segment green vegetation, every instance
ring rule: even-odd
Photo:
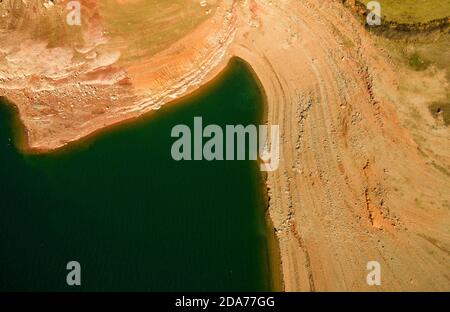
[[[106,30],[109,35],[119,47],[126,47],[122,60],[128,61],[137,58],[154,54],[166,48],[192,30],[203,21],[207,18],[206,10],[213,9],[213,4],[217,1],[208,1],[208,7],[201,7],[199,1],[185,0],[172,0],[168,1],[154,0],[125,0],[121,1],[113,0],[100,0],[99,5],[100,13],[104,21]]]
[[[389,51],[396,61],[407,66],[412,69],[419,71],[427,69],[429,66],[433,65],[439,69],[445,70],[447,79],[450,81],[450,35],[446,34],[432,34],[434,35],[421,36],[417,36],[412,40],[392,40],[379,38],[379,43]]]
[[[410,24],[421,23],[450,16],[450,1],[446,0],[377,0],[381,5],[382,18],[400,23]],[[357,0],[365,5],[372,0]]]
[[[383,38],[379,38],[380,44],[387,49],[389,53],[398,64],[416,71],[423,71],[432,66],[436,69],[445,71],[446,79],[450,83],[450,35],[442,35],[437,37],[423,37],[413,41],[403,40],[396,41]],[[450,94],[448,94],[446,100],[438,99],[430,99],[428,109],[435,118],[442,118],[446,126],[450,125]],[[433,69],[431,71],[423,74],[428,76],[433,75]]]
[[[409,66],[415,70],[420,71],[427,69],[430,64],[427,60],[425,60],[422,58],[420,56],[417,52],[414,52],[408,59]]]

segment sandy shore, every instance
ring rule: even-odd
[[[279,244],[284,288],[288,291],[317,291],[450,290],[448,271],[450,241],[449,176],[429,166],[418,151],[407,130],[400,127],[398,112],[388,96],[396,93],[396,74],[365,31],[339,1],[304,0],[280,1],[257,0],[239,1],[224,0],[215,14],[189,35],[144,63],[118,69],[110,59],[87,74],[80,68],[80,78],[90,77],[89,84],[80,84],[71,78],[59,83],[57,92],[51,89],[53,82],[47,82],[46,89],[19,88],[20,83],[4,78],[0,82],[0,92],[17,105],[28,132],[28,146],[35,150],[52,150],[109,125],[141,115],[194,90],[217,75],[232,56],[241,57],[251,65],[261,82],[267,95],[268,123],[280,125],[282,151],[279,170],[268,174],[269,210]],[[377,287],[367,286],[367,263],[374,260],[380,262],[382,270],[382,285]],[[60,103],[59,107],[49,107],[45,103]]]
[[[241,19],[249,25],[258,25],[254,30],[242,31],[233,48],[235,54],[248,61],[257,73],[267,93],[269,106],[268,124],[279,124],[282,130],[282,153],[280,169],[269,175],[270,210],[280,244],[283,276],[286,290],[317,291],[336,290],[448,290],[450,286],[447,270],[449,237],[447,229],[449,224],[448,197],[444,188],[449,185],[448,176],[431,170],[420,156],[408,132],[400,128],[393,103],[386,100],[385,94],[395,91],[395,74],[362,28],[339,3],[331,1],[288,1],[281,4],[255,0],[253,8]],[[383,272],[383,284],[375,289],[366,284],[366,264],[372,260],[380,261]],[[418,196],[429,203],[426,207],[420,207],[412,201]]]

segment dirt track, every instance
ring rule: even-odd
[[[369,290],[450,290],[449,262],[450,258],[450,210],[449,176],[429,166],[418,151],[407,130],[400,127],[395,107],[384,95],[396,92],[396,74],[374,46],[369,36],[348,11],[337,1],[304,0],[280,1],[253,0],[243,1],[224,1],[216,14],[186,38],[141,66],[150,70],[144,76],[138,68],[115,68],[113,64],[102,67],[101,78],[122,71],[126,77],[108,85],[89,84],[97,93],[87,105],[96,100],[95,107],[99,108],[99,93],[103,98],[105,111],[94,115],[79,106],[70,111],[79,95],[74,94],[73,101],[51,114],[47,110],[38,111],[30,106],[33,97],[49,101],[64,101],[65,97],[54,99],[48,94],[14,89],[10,80],[2,78],[3,93],[17,104],[29,133],[29,145],[34,148],[53,149],[110,124],[141,114],[196,88],[217,74],[234,54],[244,59],[252,66],[262,83],[268,99],[268,123],[280,125],[282,138],[280,168],[268,176],[271,215],[280,247],[284,285],[287,291]],[[382,270],[382,286],[372,288],[366,284],[366,263],[373,260],[380,261]],[[133,99],[134,104],[124,107],[120,99]],[[74,81],[66,84],[58,82],[70,92]],[[111,90],[115,90],[118,100],[111,101]],[[36,122],[36,118],[45,118],[46,122]]]

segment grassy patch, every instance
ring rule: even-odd
[[[166,48],[191,31],[209,16],[205,12],[211,9],[210,16],[213,12],[215,1],[208,1],[207,7],[201,7],[199,1],[185,0],[124,0],[120,1],[114,0],[100,0],[99,5],[100,13],[103,19],[106,31],[116,45],[120,47],[125,48],[122,57],[122,61],[130,61],[134,59],[152,55]]]
[[[417,71],[421,71],[427,69],[430,64],[427,60],[425,60],[416,52],[414,52],[408,59],[408,63],[411,68]]]
[[[381,5],[381,12],[382,18],[400,23],[411,24],[422,22],[422,23],[450,16],[450,1],[446,0],[377,0]],[[357,0],[365,5],[372,0]]]
[[[426,69],[431,65],[433,65],[437,68],[445,71],[447,79],[450,81],[450,34],[438,34],[434,36],[428,36],[418,37],[413,40],[388,40],[390,39],[379,38],[379,44],[388,50],[390,55],[395,59],[397,63],[401,63],[410,68],[418,71]]]
[[[431,38],[425,42],[415,42],[415,49],[422,58],[433,64],[439,68],[446,70],[446,75],[448,80],[450,81],[450,36],[449,34],[443,35],[438,38]]]

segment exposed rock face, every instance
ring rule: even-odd
[[[395,106],[382,94],[395,92],[396,75],[381,56],[362,26],[342,5],[341,1],[297,0],[275,1],[263,0],[222,1],[214,15],[183,39],[151,58],[124,67],[116,65],[120,50],[108,49],[107,37],[96,37],[103,44],[78,48],[76,52],[70,47],[47,48],[34,39],[24,40],[21,32],[14,30],[18,35],[11,37],[9,31],[2,31],[0,40],[11,40],[1,46],[0,67],[0,92],[16,103],[28,132],[28,143],[31,148],[54,149],[108,125],[142,114],[194,89],[216,75],[232,56],[239,56],[251,64],[265,89],[268,106],[268,123],[280,125],[282,151],[279,170],[269,173],[267,181],[270,199],[269,210],[280,245],[281,265],[285,289],[290,291],[367,290],[450,290],[448,271],[450,243],[449,176],[429,166],[419,153],[408,132],[400,127]],[[368,261],[379,261],[382,269],[382,284],[377,289],[366,284],[367,265]],[[27,60],[28,53],[33,53],[33,61]],[[87,32],[98,35],[99,31]]]
[[[15,9],[10,12],[2,25],[4,29],[0,34],[0,38],[4,43],[0,51],[0,96],[4,95],[18,106],[22,120],[27,130],[28,148],[35,150],[47,150],[60,147],[104,127],[158,108],[162,105],[198,87],[207,77],[211,78],[221,68],[217,65],[225,60],[224,54],[234,38],[236,18],[231,13],[231,4],[225,4],[217,9],[217,13],[202,24],[191,34],[156,55],[123,65],[117,64],[122,51],[112,46],[102,27],[102,20],[95,1],[89,0],[82,1],[83,23],[79,30],[81,39],[75,43],[71,40],[75,36],[68,32],[61,35],[54,46],[39,36],[35,37],[35,28],[46,19],[61,21],[64,25],[65,15],[65,3],[60,4],[50,11],[43,7],[42,1],[23,2],[15,0],[11,0],[7,3]],[[32,19],[29,28],[26,24],[25,19]],[[13,16],[19,16],[19,22]],[[15,19],[14,27],[10,26]]]

